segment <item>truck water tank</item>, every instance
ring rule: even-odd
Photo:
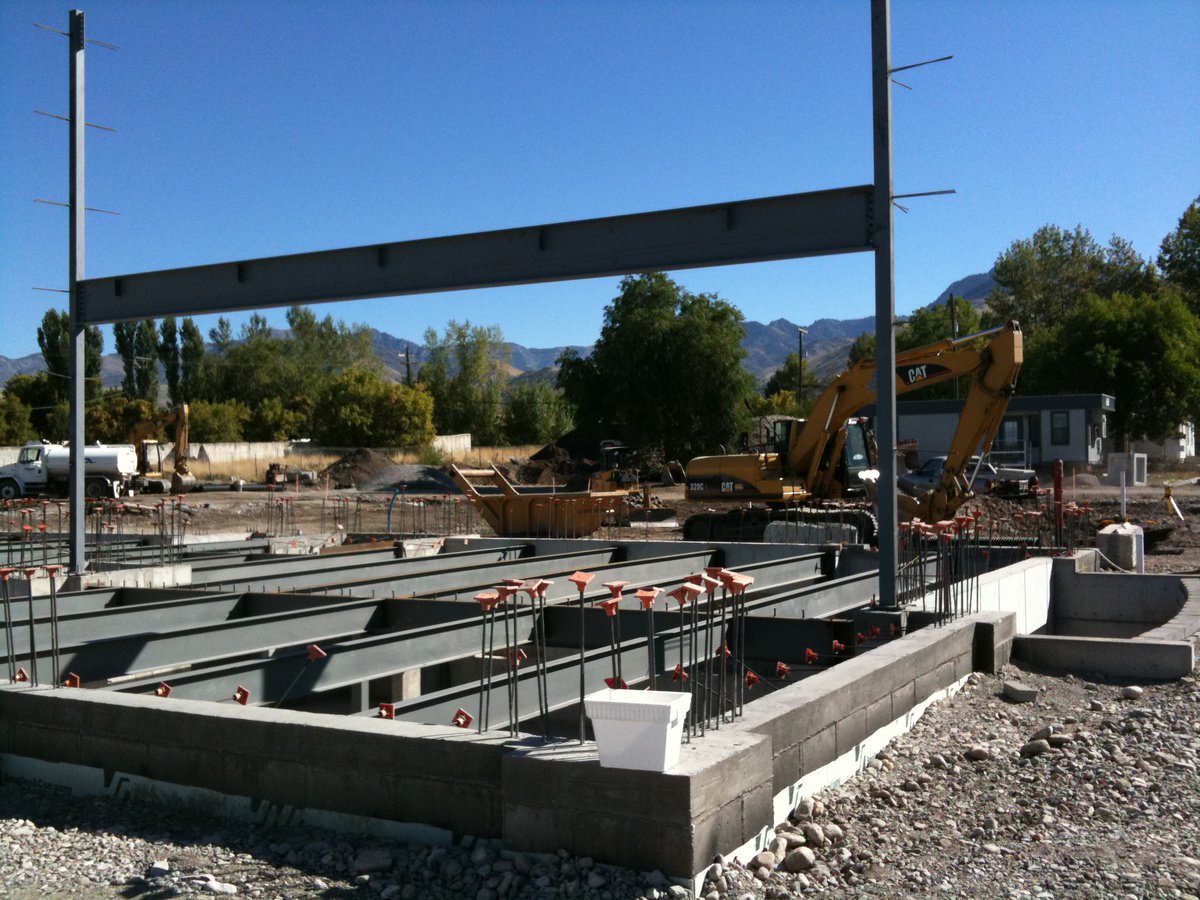
[[[133,445],[89,445],[84,448],[85,473],[89,476],[107,476],[113,478],[121,478],[133,475],[137,470],[137,457]],[[44,445],[44,469],[48,477],[62,480],[68,476],[70,463],[70,448],[62,445]]]

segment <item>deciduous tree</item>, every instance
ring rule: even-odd
[[[499,326],[482,327],[451,320],[441,338],[432,328],[424,335],[429,360],[421,367],[419,379],[434,400],[434,421],[439,434],[470,432],[477,444],[499,444],[503,434],[503,391],[509,377],[507,353]]]
[[[772,413],[806,417],[822,388],[821,381],[811,370],[806,359],[801,369],[798,352],[786,356],[785,363],[769,377],[763,389],[763,396],[769,399],[787,395],[786,399],[779,399],[774,405],[782,408],[772,409]],[[801,371],[803,374],[804,392],[803,403],[799,402],[798,378]]]
[[[252,414],[249,408],[237,401],[208,401],[200,399],[190,403],[189,414],[189,437],[192,443],[204,441],[215,442],[239,441],[243,439],[243,427]]]
[[[162,319],[159,326],[158,356],[163,366],[166,386],[170,404],[174,406],[184,401],[181,392],[181,362],[179,340],[179,330],[174,316]]]
[[[747,402],[754,394],[752,378],[742,367],[744,330],[740,311],[715,295],[690,293],[661,272],[623,278],[618,295],[606,309],[602,331],[590,357],[585,359],[568,352],[560,361],[559,384],[568,400],[578,408],[577,420],[594,424],[637,445],[662,447],[668,455],[685,458],[732,441],[748,424]]]
[[[190,317],[183,320],[180,334],[181,338],[180,357],[181,368],[180,375],[180,393],[179,402],[190,402],[200,397],[203,384],[206,350],[202,334]]]
[[[993,321],[1018,320],[1026,333],[1058,324],[1088,296],[1110,297],[1117,293],[1138,294],[1154,291],[1158,281],[1157,269],[1139,257],[1128,242],[1114,235],[1107,247],[1101,245],[1081,225],[1070,231],[1047,224],[1038,229],[1031,238],[1014,241],[996,260],[993,274],[997,284],[987,298]]]
[[[563,435],[573,427],[574,422],[569,405],[559,391],[548,383],[520,384],[511,389],[505,399],[504,414],[504,430],[508,444],[523,444],[546,443]]]
[[[1176,290],[1167,290],[1134,296],[1119,294],[1109,298],[1090,294],[1059,325],[1031,342],[1021,377],[1022,393],[1103,392],[1117,397],[1113,428],[1119,437],[1159,439],[1171,433],[1181,421],[1194,418],[1200,410],[1200,325]]]
[[[1182,215],[1176,228],[1163,239],[1158,257],[1158,264],[1166,281],[1178,289],[1194,315],[1200,316],[1200,196],[1189,205]]]
[[[70,391],[70,324],[68,311],[51,309],[46,312],[37,333],[38,343],[49,373],[51,386],[57,400],[67,401]],[[102,368],[103,336],[98,327],[88,326],[85,330],[85,397],[89,400],[98,398],[102,391],[101,372]]]
[[[6,390],[0,393],[0,445],[18,445],[36,437],[31,420],[31,408],[22,402],[18,396],[10,391]]]
[[[314,422],[314,438],[326,446],[419,446],[430,442],[434,435],[432,420],[433,400],[424,390],[386,382],[376,372],[360,369],[348,369],[335,377],[328,383],[317,401],[322,413]]]

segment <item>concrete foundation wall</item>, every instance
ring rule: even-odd
[[[501,835],[500,769],[504,740],[500,735],[477,736],[473,731],[384,720],[328,716],[290,711],[80,690],[0,690],[0,752],[130,774],[298,808],[313,808],[433,826],[487,836]]]
[[[1190,640],[1171,641],[1163,640],[1128,640],[1117,638],[1085,637],[1067,637],[1055,635],[1031,635],[1016,637],[1012,656],[1039,667],[1088,674],[1098,674],[1109,677],[1160,680],[1175,680],[1191,674],[1195,659],[1194,647]]]
[[[1031,634],[1046,628],[1049,621],[1053,559],[1042,557],[1025,560],[985,574],[978,579],[979,594],[978,609],[983,612],[1008,613],[1015,614],[1015,634]]]
[[[680,764],[665,774],[599,767],[593,744],[513,742],[501,735],[369,718],[345,718],[290,711],[80,690],[0,687],[0,754],[102,770],[110,781],[121,773],[286,807],[429,825],[452,833],[502,839],[511,849],[552,851],[562,847],[612,863],[690,878],[706,866],[715,854],[763,842],[779,815],[779,797],[789,798],[804,776],[864,747],[871,735],[911,713],[923,700],[964,678],[975,666],[991,670],[1006,661],[1016,618],[1011,614],[981,613],[902,637],[750,703],[743,720],[683,746]]]
[[[1069,571],[1065,567],[1055,571],[1052,610],[1053,634],[1060,635],[1124,638],[1137,636],[1166,623],[1181,611],[1188,597],[1183,581],[1177,576],[1110,574],[1094,574]]]

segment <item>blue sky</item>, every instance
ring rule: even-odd
[[[88,133],[87,203],[122,215],[89,214],[86,273],[95,276],[601,216],[867,183],[871,180],[869,2],[414,2],[91,0],[85,3],[89,36],[121,45],[120,52],[89,48],[87,118],[120,130]],[[954,53],[955,60],[898,76],[916,89],[893,88],[896,192],[955,188],[957,196],[916,200],[896,220],[896,307],[901,315],[928,302],[958,277],[986,270],[1009,244],[1047,223],[1085,226],[1100,240],[1119,233],[1149,257],[1200,189],[1200,1],[930,3],[893,0],[893,65]],[[0,5],[0,355],[36,352],[36,327],[46,309],[66,296],[32,291],[33,286],[66,287],[67,214],[32,199],[67,199],[67,126],[31,111],[67,112],[67,40],[32,27],[35,21],[66,29],[68,6],[37,0],[8,0]],[[593,342],[618,280],[598,280],[328,305],[318,310],[415,340],[452,318],[499,326],[509,340],[540,347]],[[757,321],[858,317],[873,313],[872,257],[859,255],[688,271],[677,278],[693,291],[715,291]]]

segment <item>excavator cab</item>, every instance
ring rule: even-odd
[[[805,426],[805,420],[780,419],[773,422],[772,452],[778,454],[780,458],[786,458],[791,443],[793,430],[796,429],[797,433]]]
[[[842,497],[865,497],[867,493],[866,488],[859,474],[876,466],[872,451],[874,439],[869,419],[862,417],[848,419],[846,426],[846,436],[837,476],[842,485]]]

